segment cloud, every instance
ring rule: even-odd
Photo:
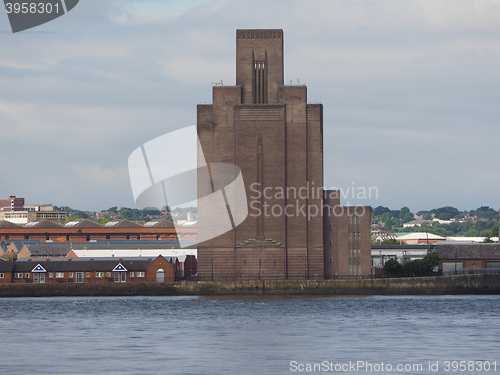
[[[497,20],[500,4],[496,1],[443,0],[427,2],[413,0],[363,1],[290,0],[239,2],[222,0],[187,2],[87,0],[65,16],[27,32],[13,34],[1,33],[0,80],[0,124],[4,141],[0,153],[3,175],[10,178],[0,184],[0,197],[10,194],[25,195],[27,201],[57,202],[83,209],[96,209],[133,204],[126,169],[128,154],[146,141],[178,128],[194,124],[196,120],[196,104],[211,102],[211,83],[222,80],[227,86],[235,83],[235,29],[240,28],[283,28],[285,33],[285,81],[300,79],[308,85],[309,101],[324,103],[325,185],[330,186],[347,186],[353,182],[380,188],[380,198],[373,205],[380,203],[396,208],[405,205],[417,210],[447,204],[470,209],[480,204],[500,207],[497,191],[500,179],[494,172],[499,154],[497,145],[499,108],[500,27]]]

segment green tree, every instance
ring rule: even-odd
[[[397,261],[398,260],[393,258],[384,263],[383,272],[386,277],[397,277],[401,275],[401,272],[403,268],[401,264]]]
[[[405,223],[414,220],[414,214],[410,211],[408,207],[402,207],[400,211],[399,218],[401,219],[402,223]]]
[[[403,270],[405,275],[408,276],[418,277],[419,276],[425,276],[431,273],[435,267],[439,264],[439,256],[437,252],[427,254],[423,259],[420,259],[407,262],[403,265]]]
[[[439,254],[435,252],[431,252],[433,253],[429,253],[422,259],[424,271],[428,272],[432,271],[435,267],[439,265]]]

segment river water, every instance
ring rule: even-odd
[[[0,331],[1,335],[0,374],[294,374],[330,373],[357,374],[471,374],[500,373],[500,296],[374,296],[366,297],[118,297],[0,298]]]

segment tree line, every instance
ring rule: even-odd
[[[471,237],[494,237],[498,236],[498,223],[499,215],[498,211],[488,206],[482,206],[474,210],[468,211],[461,211],[451,206],[447,206],[427,211],[419,211],[415,213],[411,212],[408,207],[404,207],[399,210],[392,210],[387,207],[379,206],[372,210],[372,224],[375,224],[385,231],[394,231],[403,228],[403,224],[415,220],[415,214],[425,220],[431,220],[433,217],[440,220],[448,220],[455,219],[451,223],[427,222],[423,222],[421,226],[408,227],[404,228],[403,232],[427,232],[442,236],[450,236],[459,235]]]

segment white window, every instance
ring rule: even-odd
[[[361,267],[359,264],[357,267],[358,271],[358,275],[361,275]]]
[[[4,274],[2,273],[0,273],[0,279],[3,279],[4,278]]]
[[[329,262],[332,263],[333,262],[333,258],[331,255],[329,258]]]
[[[137,277],[145,277],[144,272],[137,272]]]
[[[90,272],[86,272],[86,277],[89,278],[90,278]]]
[[[107,272],[107,277],[111,277],[111,272]]]
[[[69,274],[69,278],[73,278],[73,272],[70,272]]]
[[[329,223],[329,228],[332,229],[332,223]]]
[[[352,265],[349,265],[349,275],[352,275]]]
[[[21,279],[23,278],[23,274],[21,273],[15,273],[15,278],[17,279]]]
[[[100,278],[104,277],[104,272],[96,272],[96,278]]]
[[[134,277],[134,272],[130,272],[130,276],[131,278]]]
[[[352,256],[352,251],[349,247],[348,252],[348,258],[351,258]]]
[[[361,249],[357,249],[357,256],[359,259],[361,255],[360,250]]]
[[[64,278],[64,273],[62,272],[56,272],[56,278]]]
[[[49,278],[53,278],[53,273],[49,273]]]
[[[29,278],[30,276],[29,272],[28,274],[27,272],[25,275],[26,278]]]
[[[333,245],[333,240],[330,240],[329,243],[331,245]]]

